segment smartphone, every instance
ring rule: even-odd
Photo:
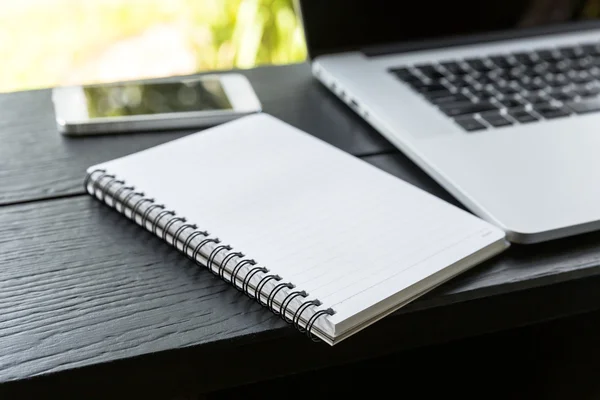
[[[65,135],[83,135],[186,128],[205,127],[229,121],[242,116],[261,111],[261,105],[249,81],[242,74],[229,73],[147,82],[127,82],[123,83],[75,86],[65,86],[54,88],[52,94],[58,130]]]

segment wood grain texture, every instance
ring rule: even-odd
[[[33,204],[3,207],[0,217],[0,309],[0,381],[9,380],[152,352],[241,336],[286,325],[220,280],[203,271],[165,243],[90,197],[83,197]]]
[[[64,137],[56,131],[50,89],[4,94],[0,96],[0,205],[81,193],[81,179],[86,168],[91,165],[135,152],[181,137],[197,130],[175,131],[75,138]],[[250,79],[263,105],[264,111],[306,131],[352,154],[370,154],[394,149],[391,145],[312,78],[308,64],[298,64],[289,66],[265,67],[240,72]]]
[[[178,374],[195,374],[184,367],[191,356],[220,345],[221,357],[235,358],[242,348],[252,357],[264,358],[261,352],[269,351],[269,343],[279,347],[284,359],[272,359],[279,370],[298,364],[310,367],[310,358],[301,362],[302,355],[330,354],[345,359],[410,344],[424,344],[449,337],[504,328],[511,324],[521,324],[600,307],[600,298],[593,297],[597,290],[587,287],[591,277],[600,273],[600,233],[595,233],[546,244],[516,247],[463,275],[336,347],[304,347],[309,341],[256,304],[205,271],[200,270],[171,247],[87,195],[75,198],[10,206],[0,208],[0,314],[0,381],[19,380],[42,374],[50,374],[117,360],[133,360],[141,356],[156,357],[165,352],[185,348],[186,352],[169,361]],[[368,162],[442,197],[444,192],[401,155],[367,157]],[[251,364],[237,366],[238,376],[251,378],[266,370],[274,377],[278,370],[264,369],[256,372]],[[161,371],[162,360],[146,364]],[[210,360],[218,363],[218,350]],[[297,354],[297,358],[285,358],[284,354]],[[394,343],[402,336],[402,344]],[[559,293],[554,287],[563,287]],[[108,369],[105,374],[118,370]]]

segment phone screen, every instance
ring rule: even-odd
[[[178,82],[141,84],[137,83],[129,83],[113,85],[88,86],[83,88],[86,100],[89,118],[113,117],[199,111],[222,110],[231,110],[232,106],[225,92],[219,79],[211,77]]]

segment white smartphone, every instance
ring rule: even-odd
[[[261,105],[250,83],[243,75],[236,73],[227,73],[188,78],[168,79],[157,81],[57,87],[53,89],[52,96],[58,129],[61,133],[69,135],[82,135],[182,128],[204,127],[226,122],[245,115],[261,111]]]

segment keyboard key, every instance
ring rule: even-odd
[[[452,75],[446,72],[444,72],[444,77],[438,81],[443,83],[446,82],[452,82],[461,79],[461,77],[459,76]]]
[[[449,116],[455,116],[473,114],[481,112],[493,110],[498,109],[495,105],[488,102],[482,102],[484,101],[476,103],[468,102],[454,103],[442,105],[440,106],[440,110]]]
[[[513,54],[514,58],[521,64],[525,66],[531,66],[535,65],[538,61],[537,55],[534,53],[530,53],[520,52],[522,53],[517,53]]]
[[[542,78],[541,76],[537,76],[532,79],[532,83],[540,86],[540,90],[544,88],[547,88],[547,86],[545,82]]]
[[[477,58],[471,58],[469,59],[465,59],[466,64],[471,68],[476,71],[481,72],[487,72],[492,70],[493,68],[486,60]]]
[[[531,79],[538,78],[540,77],[540,73],[536,72],[534,69],[535,67],[534,65],[534,68],[527,68],[523,70],[522,77],[526,77]]]
[[[477,80],[480,75],[478,73],[472,72],[467,75],[464,75],[463,78],[465,81],[471,83],[469,84],[474,84],[478,83],[478,80]]]
[[[470,83],[469,87],[465,88],[463,88],[463,90],[467,89],[471,91],[471,92],[475,92],[482,91],[484,86],[485,85],[483,85],[476,81],[474,81]]]
[[[532,79],[531,78],[531,77],[523,75],[524,76],[522,76],[516,80],[519,85],[521,86],[521,85],[530,83]]]
[[[571,101],[566,104],[577,113],[582,114],[600,111],[600,97],[595,97],[597,98],[592,98],[586,99],[579,101]]]
[[[520,79],[511,77],[506,80],[504,85],[501,86],[506,86],[518,88],[520,87]]]
[[[452,82],[451,85],[451,90],[457,92],[459,92],[465,90],[470,86],[467,82],[461,81],[457,82]]]
[[[569,80],[565,74],[564,74],[558,73],[560,74],[547,74],[543,76],[543,78],[547,85],[551,87],[561,87],[567,85],[569,82]]]
[[[508,78],[502,77],[497,79],[496,80],[493,84],[493,85],[495,88],[499,87],[503,87],[508,85]]]
[[[522,66],[512,67],[508,72],[508,76],[513,79],[519,79],[526,75],[526,68]]]
[[[423,65],[419,65],[415,66],[415,70],[416,69],[424,76],[433,80],[438,80],[443,77],[444,77],[444,74],[437,70],[434,65],[430,64],[421,64]]]
[[[535,104],[533,108],[535,112],[536,112],[545,118],[550,119],[568,116],[572,113],[569,108],[565,107],[562,103],[558,102],[549,102],[545,103]]]
[[[488,73],[486,71],[482,72],[477,71],[473,69],[470,69],[464,76],[465,80],[468,77],[474,79],[475,79],[483,75]]]
[[[585,71],[596,65],[596,59],[590,56],[586,56],[579,59],[575,60],[573,67],[574,70],[583,71]]]
[[[545,82],[544,82],[539,78],[535,78],[526,82],[522,81],[521,86],[524,90],[529,91],[537,91],[546,87],[547,86]]]
[[[448,82],[454,86],[459,87],[463,87],[468,84],[465,79],[468,75],[455,75],[451,80],[447,78]]]
[[[421,79],[412,72],[409,68],[401,67],[402,68],[398,68],[390,69],[390,72],[396,76],[398,78],[406,83],[421,82]]]
[[[509,80],[506,84],[501,86],[499,85],[495,86],[499,93],[506,95],[514,94],[520,92],[520,89],[517,83],[511,83]]]
[[[597,79],[600,79],[600,68],[598,67],[593,67],[588,70],[588,71],[590,75]]]
[[[551,64],[547,62],[539,62],[541,63],[537,63],[532,69],[532,73],[536,76],[542,75],[543,74],[547,72]]]
[[[537,56],[540,60],[552,62],[561,58],[561,55],[559,51],[554,49],[547,49],[543,50],[540,50],[536,51]]]
[[[422,94],[430,93],[438,91],[442,91],[447,89],[443,84],[439,83],[433,83],[427,84],[423,83],[421,84],[414,84],[412,85],[415,90]]]
[[[600,43],[593,43],[589,44],[585,44],[581,46],[582,51],[586,54],[591,55],[600,55]]]
[[[461,126],[464,129],[469,132],[477,131],[486,129],[486,126],[475,118],[471,116],[467,116],[465,117],[461,117],[455,118],[455,122]]]
[[[513,124],[513,122],[508,119],[497,111],[492,111],[494,112],[488,112],[480,114],[482,118],[493,126],[496,127],[508,126]]]
[[[545,103],[549,101],[549,95],[545,92],[540,91],[536,92],[532,92],[525,94],[521,96],[525,102],[532,104]]]
[[[399,78],[402,79],[413,76],[413,75],[410,69],[406,67],[400,67],[398,68],[392,68],[388,71],[394,74]]]
[[[583,84],[588,83],[594,80],[594,77],[586,71],[573,71],[574,73],[570,75],[569,76],[571,82],[577,84]]]
[[[433,64],[417,64],[419,65],[414,65],[414,68],[422,73],[426,73],[430,71],[434,71],[436,70]]]
[[[523,103],[519,100],[518,99],[513,97],[514,98],[506,98],[499,101],[499,102],[503,107],[510,108],[518,107],[523,105]]]
[[[508,77],[508,70],[496,68],[488,72],[486,75],[488,77],[495,80],[504,79]]]
[[[492,97],[496,96],[498,93],[494,85],[490,84],[484,84],[486,85],[482,85],[474,86],[468,89],[469,92],[474,95],[474,96],[483,98]]]
[[[422,80],[420,78],[416,80],[407,81],[403,81],[406,83],[410,85],[413,89],[418,91],[420,88],[425,87],[431,84],[431,82],[426,82]]]
[[[538,118],[533,115],[527,110],[524,108],[521,107],[517,108],[509,109],[507,112],[511,117],[521,123],[528,123],[533,122],[538,120]]]
[[[462,68],[463,67],[454,61],[449,61],[447,62],[441,62],[440,65],[447,71],[451,74],[454,75],[461,75],[467,72]]]
[[[487,75],[482,75],[476,78],[475,78],[477,82],[481,84],[481,85],[485,85],[489,84],[494,83],[498,80]]]
[[[584,55],[584,51],[580,48],[576,46],[569,46],[567,47],[562,47],[558,49],[561,55],[567,58],[573,59],[578,58]]]
[[[447,88],[444,87],[444,89],[423,93],[423,96],[427,98],[428,100],[433,101],[434,99],[441,98],[453,95],[453,92]]]
[[[599,67],[600,65],[600,54],[599,54],[591,56],[591,55],[584,58],[579,59],[578,61],[581,65],[581,63],[586,63],[591,67]]]
[[[515,59],[509,56],[503,55],[496,55],[498,56],[493,56],[489,57],[490,61],[497,66],[503,69],[508,69],[515,65]]]
[[[456,103],[467,102],[471,100],[465,95],[460,93],[450,93],[448,94],[449,95],[436,97],[430,100],[433,104],[438,105],[449,103]]]
[[[555,99],[555,100],[564,101],[568,101],[574,99],[577,95],[577,93],[573,90],[560,90],[556,91],[550,92],[551,97]]]
[[[566,74],[556,74],[555,77],[555,85],[549,85],[555,87],[559,86],[563,86],[563,87],[569,84],[571,82],[570,81]]]
[[[504,95],[499,96],[499,100],[505,99],[516,100],[517,100],[523,103],[525,102],[522,97],[521,94],[517,93],[514,94]]]
[[[479,90],[469,90],[466,94],[477,101],[488,102],[489,102],[496,99],[496,95],[485,90],[486,89],[483,89]]]
[[[499,93],[496,88],[495,84],[490,84],[492,83],[485,85],[484,86],[482,90],[483,90],[488,93],[494,95],[499,94]]]
[[[600,55],[593,55],[595,56],[591,56],[584,58],[579,59],[578,61],[580,65],[587,65],[588,69],[591,68],[596,67],[600,67]]]
[[[599,95],[600,95],[600,86],[582,86],[584,87],[579,87],[575,89],[575,91],[579,96],[584,98],[589,97],[595,97]]]
[[[549,67],[547,71],[554,73],[560,73],[567,72],[572,69],[573,63],[574,62],[568,59],[562,59]]]

